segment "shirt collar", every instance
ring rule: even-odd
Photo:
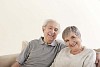
[[[41,45],[46,44],[43,40],[44,37],[40,37],[39,40],[39,42]],[[47,45],[55,46],[57,43],[55,39],[51,44],[49,44]]]

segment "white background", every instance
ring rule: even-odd
[[[87,46],[88,47],[93,49],[96,48],[100,48],[100,13],[100,0],[0,0],[0,55],[4,55],[9,54],[19,53],[21,49],[21,45],[23,40],[25,40],[30,41],[30,40],[38,38],[43,35],[41,25],[42,27],[43,21],[44,23],[46,19],[53,19],[60,23],[61,25],[61,31],[66,27],[70,25],[74,25],[78,27],[82,35],[82,39],[83,45]],[[61,33],[58,35],[58,39],[61,39]]]

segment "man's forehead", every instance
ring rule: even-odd
[[[52,27],[57,27],[58,29],[59,25],[58,23],[51,22],[47,24],[47,26]]]

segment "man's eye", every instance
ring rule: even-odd
[[[55,30],[54,28],[54,31],[58,31],[57,27]]]

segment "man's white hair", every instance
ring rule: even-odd
[[[48,24],[49,23],[53,22],[54,23],[58,24],[59,26],[58,31],[60,31],[60,24],[56,22],[56,21],[52,19],[49,19],[45,22],[44,23],[42,27],[43,31],[44,29]]]

